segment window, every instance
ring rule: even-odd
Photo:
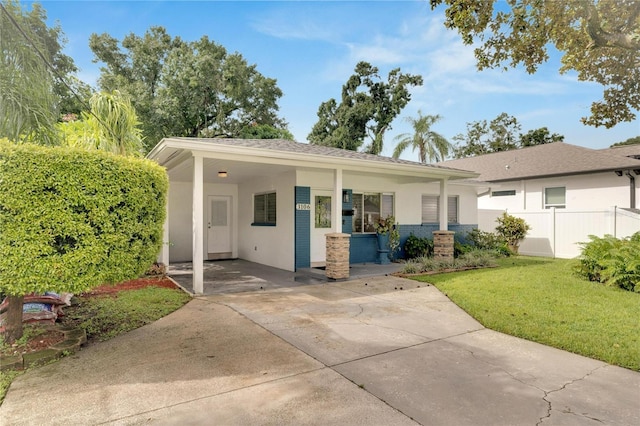
[[[393,203],[394,205],[394,198],[393,194],[370,193],[353,193],[353,208],[354,212],[352,224],[352,232],[357,233],[362,233],[375,232],[374,224],[380,217],[385,218],[394,214]]]
[[[331,196],[315,196],[315,228],[331,228]]]
[[[544,193],[544,208],[547,209],[552,207],[559,208],[566,208],[566,187],[552,187],[550,188],[545,188]]]
[[[433,195],[422,195],[422,223],[439,223],[439,196]],[[448,199],[448,223],[458,223],[458,196],[450,196]]]
[[[515,190],[503,190],[499,191],[492,191],[491,194],[492,197],[509,196],[515,196],[516,192]]]
[[[275,191],[270,193],[256,194],[254,196],[254,223],[251,225],[276,226],[276,195]]]

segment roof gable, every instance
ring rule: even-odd
[[[475,171],[480,174],[478,180],[487,182],[515,180],[566,175],[590,173],[618,170],[640,169],[640,160],[629,158],[601,150],[594,150],[561,142],[542,145],[466,158],[446,161],[439,164],[444,166]]]

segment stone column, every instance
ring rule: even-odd
[[[341,280],[349,278],[349,252],[350,234],[342,233],[330,233],[326,235],[326,276],[330,279],[337,280]]]
[[[434,259],[447,260],[453,260],[454,256],[454,236],[455,232],[451,231],[441,230],[433,231],[434,243]]]

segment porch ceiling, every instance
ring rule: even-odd
[[[324,168],[317,169],[306,167],[298,167],[287,165],[269,164],[209,158],[203,158],[203,163],[204,167],[203,174],[204,183],[236,184],[255,179],[271,177],[287,172],[298,170],[328,170]],[[185,160],[173,166],[168,172],[169,176],[172,181],[184,182],[192,182],[193,178],[193,163],[191,157],[187,157]],[[438,180],[434,178],[418,177],[396,175],[386,176],[400,184],[418,182],[426,183]],[[377,174],[373,172],[352,171],[344,170],[344,175],[345,183],[348,182],[350,176],[374,176]],[[218,177],[218,171],[227,171],[227,177]]]
[[[205,158],[203,163],[204,167],[203,176],[206,183],[238,184],[242,182],[259,178],[274,176],[285,172],[294,170],[295,168],[291,166],[254,163],[239,161]],[[172,181],[191,182],[193,179],[193,161],[189,158],[167,171]],[[227,172],[227,177],[219,177],[217,173],[221,171]]]

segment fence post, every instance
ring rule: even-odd
[[[553,258],[556,258],[556,241],[557,237],[556,228],[556,210],[555,206],[550,208],[551,222],[551,232],[553,244],[552,247]]]

